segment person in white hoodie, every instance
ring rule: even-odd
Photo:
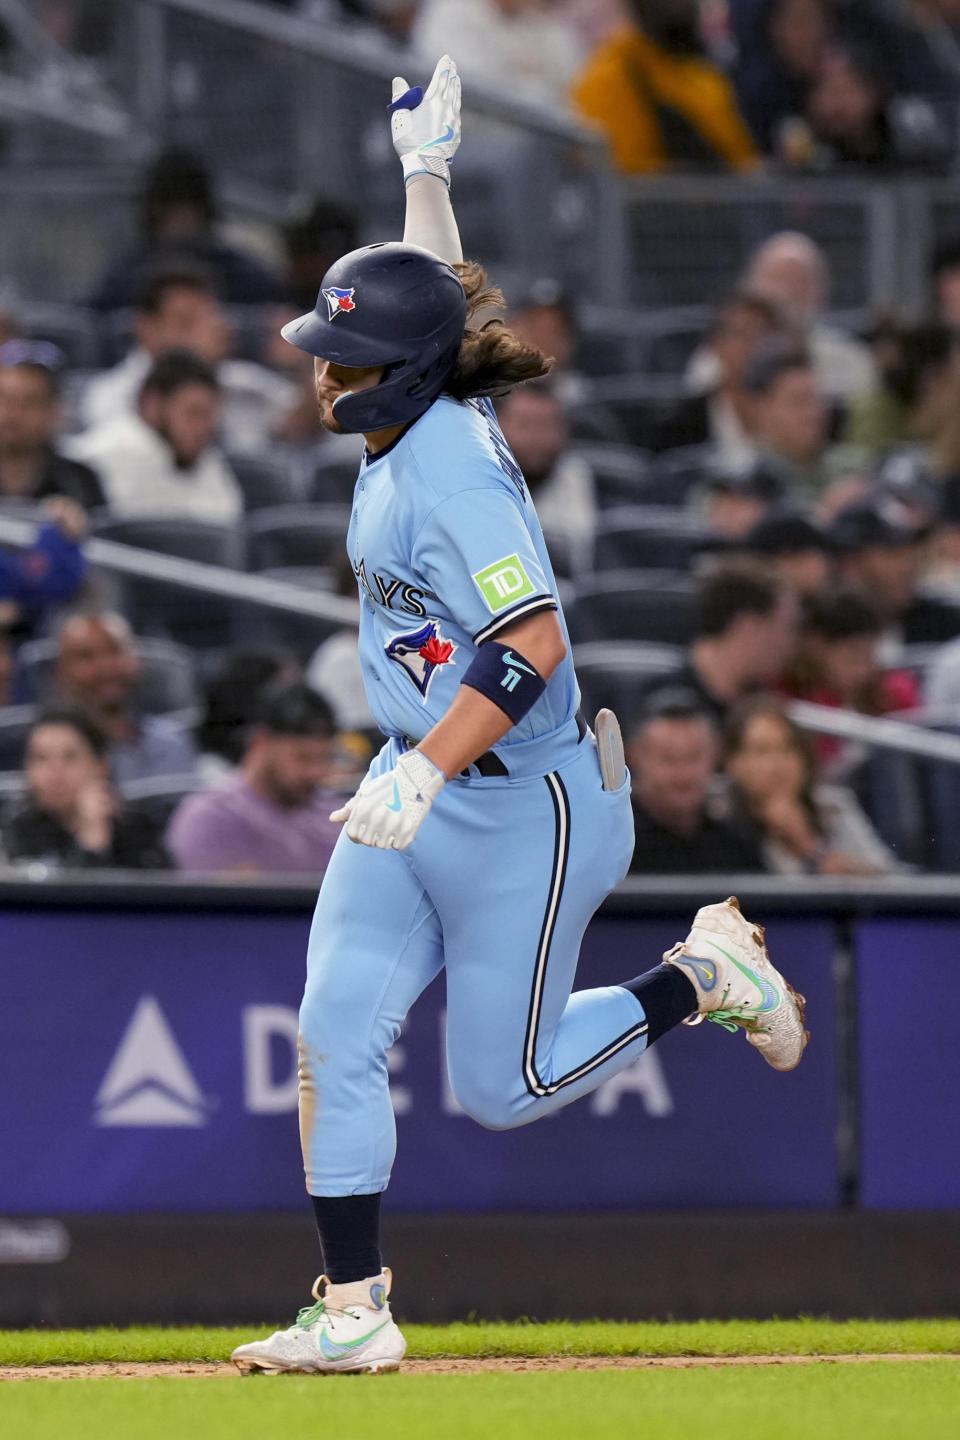
[[[231,525],[240,518],[243,508],[242,492],[235,475],[214,442],[220,411],[220,387],[212,367],[189,351],[169,351],[156,359],[140,389],[136,411],[117,414],[71,440],[63,448],[73,457],[91,464],[99,474],[110,511],[117,517],[181,517]]]

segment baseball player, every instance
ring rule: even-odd
[[[300,1026],[300,1126],[307,1186],[313,1202],[326,1270],[294,1325],[232,1354],[241,1371],[380,1371],[397,1369],[406,1349],[387,1302],[392,1279],[379,1254],[379,1207],[396,1149],[386,1056],[412,1003],[443,967],[446,973],[448,1073],[459,1104],[491,1129],[525,1125],[592,1091],[680,1021],[705,1017],[745,1033],[773,1067],[792,1069],[806,1045],[803,1004],[769,962],[761,937],[732,900],[700,910],[689,935],[655,969],[616,986],[571,992],[582,935],[595,909],[627,870],[634,842],[628,781],[614,725],[601,727],[602,748],[578,716],[579,696],[555,580],[527,485],[497,425],[489,394],[547,370],[549,362],[489,317],[493,294],[478,267],[464,265],[448,191],[449,167],[460,140],[460,82],[452,59],[442,57],[426,92],[394,80],[391,131],[407,185],[404,242],[362,247],[335,262],[324,279],[316,309],[285,326],[284,337],[315,356],[317,400],[325,427],[366,436],[347,541],[361,596],[360,653],[371,709],[388,739],[358,791],[333,817],[345,826],[324,879],[311,932]]]

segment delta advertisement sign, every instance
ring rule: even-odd
[[[297,1120],[296,1037],[309,917],[284,914],[23,911],[4,915],[5,956],[0,973],[0,1077],[6,1102],[0,1110],[0,1214],[300,1209],[305,1202]],[[681,1027],[588,1097],[529,1127],[497,1133],[482,1130],[460,1110],[446,1080],[442,975],[419,1000],[389,1056],[390,1086],[398,1133],[398,1158],[389,1192],[396,1211],[641,1208],[824,1207],[838,1203],[830,926],[818,920],[795,920],[767,927],[772,952],[807,999],[813,1039],[799,1071],[783,1076],[772,1071],[742,1037],[711,1026]],[[612,983],[650,967],[689,926],[688,916],[672,920],[596,919],[585,940],[577,986]]]

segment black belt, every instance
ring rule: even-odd
[[[489,750],[477,758],[471,766],[460,772],[461,777],[470,778],[472,770],[478,771],[482,778],[503,777],[508,776],[510,772],[507,766],[500,757],[493,750]],[[578,730],[578,744],[588,732],[588,726],[582,712],[578,712],[575,718]]]

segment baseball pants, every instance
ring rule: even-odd
[[[448,1075],[453,1093],[465,1111],[486,1128],[502,1129],[530,1123],[589,1092],[644,1051],[647,1025],[637,997],[617,985],[571,992],[583,933],[597,906],[627,871],[634,841],[628,780],[615,792],[603,791],[595,744],[589,735],[560,770],[531,779],[483,778],[454,780],[444,787],[412,845],[405,852],[381,851],[340,838],[322,884],[309,940],[306,987],[300,1014],[300,1126],[308,1193],[331,1196],[382,1191],[389,1181],[396,1141],[386,1056],[410,1007],[442,967],[446,970]],[[370,766],[372,776],[393,767],[401,748],[391,740]]]

